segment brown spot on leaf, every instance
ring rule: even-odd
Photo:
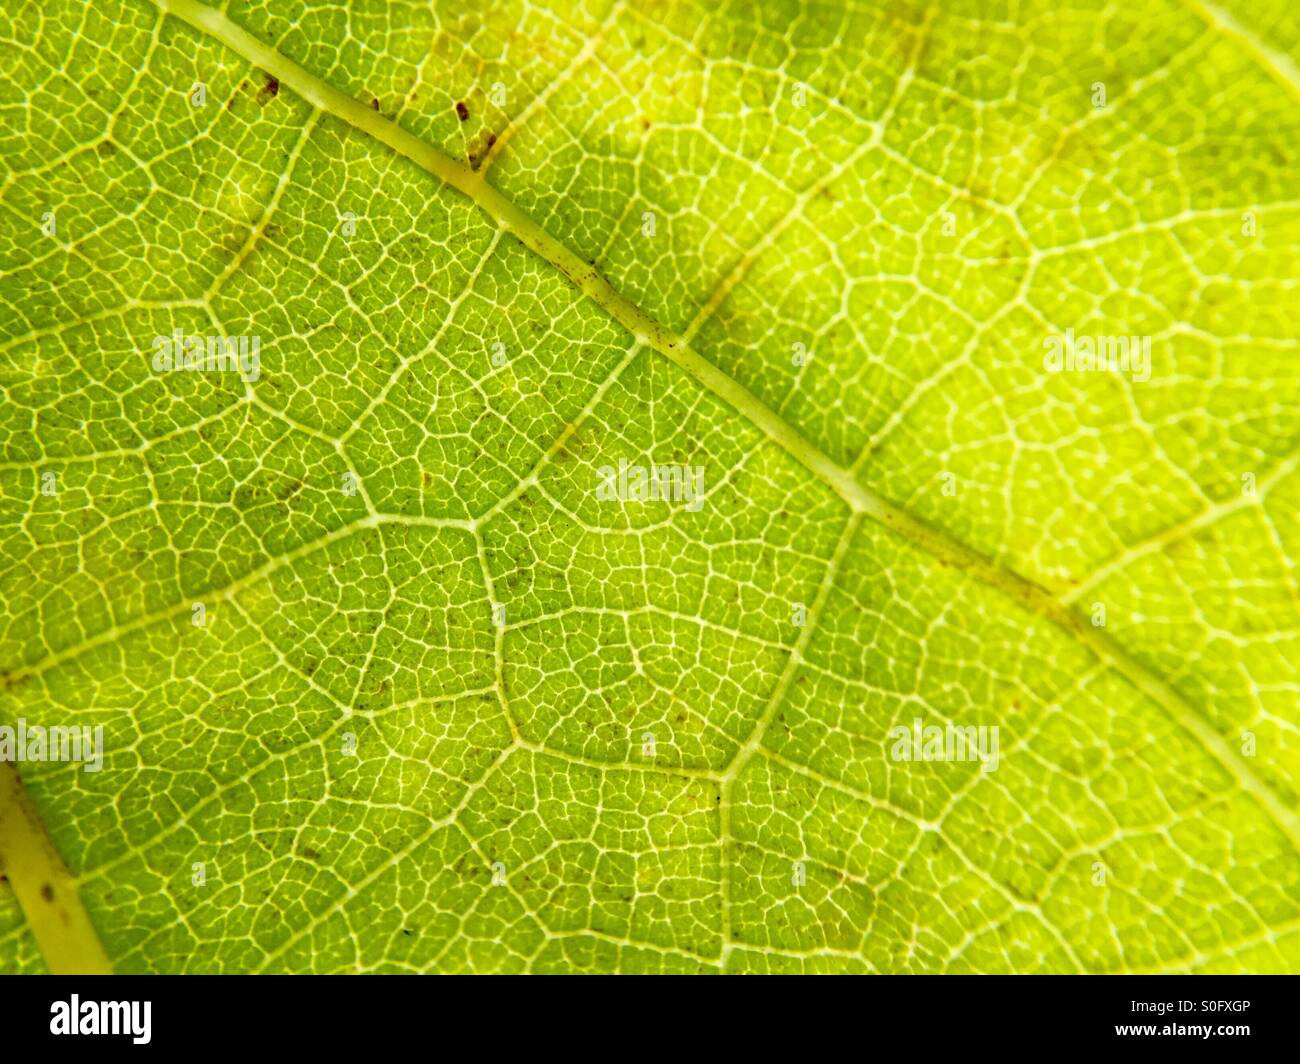
[[[256,100],[259,106],[263,106],[271,99],[278,95],[280,84],[278,80],[273,76],[267,74],[266,81],[261,89],[257,93]]]
[[[18,675],[16,670],[13,672],[0,672],[0,691],[7,691],[27,682],[31,675]]]
[[[469,112],[466,104],[462,101],[457,101],[455,105],[455,111],[460,121],[465,122],[469,117]]]
[[[476,172],[498,139],[494,133],[483,131],[474,141],[468,150],[468,161],[472,170]]]

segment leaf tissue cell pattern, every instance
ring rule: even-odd
[[[1292,972],[1300,970],[1300,392],[1296,342],[1300,252],[1300,9],[1281,0],[696,4],[315,4],[293,0],[19,0],[0,13],[0,388],[0,751],[11,786],[0,801],[0,972],[68,970],[68,956],[103,956],[116,972]],[[39,911],[44,861],[87,942],[68,943]]]

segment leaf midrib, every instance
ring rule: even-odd
[[[215,10],[192,0],[153,0],[156,5],[260,67],[313,106],[366,133],[469,198],[503,228],[569,278],[574,285],[633,335],[640,344],[652,347],[741,414],[834,491],[857,513],[871,518],[936,559],[940,565],[958,568],[1006,595],[1023,608],[1062,629],[1159,706],[1226,769],[1242,790],[1254,798],[1300,852],[1300,811],[1291,810],[1270,785],[1256,775],[1206,717],[1167,682],[1120,647],[1118,643],[1040,585],[1007,568],[876,495],[739,382],[693,350],[685,338],[668,329],[620,293],[597,271],[487,182],[485,171],[474,171],[314,75]],[[309,544],[292,553],[303,554]]]

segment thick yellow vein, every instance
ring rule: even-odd
[[[1289,55],[1273,47],[1241,23],[1220,5],[1202,0],[1184,0],[1188,7],[1210,27],[1236,41],[1267,74],[1296,100],[1300,102],[1300,68]]]
[[[859,512],[886,526],[943,564],[958,567],[1070,634],[1161,707],[1205,748],[1267,812],[1300,852],[1300,811],[1290,809],[1235,751],[1230,743],[1177,691],[1097,627],[1053,597],[1050,592],[921,521],[862,486],[850,471],[837,463],[744,386],[694,351],[687,342],[626,298],[596,270],[485,181],[485,175],[459,163],[364,104],[333,87],[256,38],[221,13],[192,0],[154,0],[160,8],[221,42],[315,106],[368,134],[465,195],[508,232],[567,276],[573,284],[645,345],[654,348],[751,421]]]
[[[51,842],[13,764],[0,759],[0,874],[6,875],[47,965],[52,974],[111,974],[112,967],[79,896],[74,879]]]

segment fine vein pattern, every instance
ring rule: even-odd
[[[1300,391],[1296,344],[1300,249],[1300,13],[1287,3],[1108,2],[587,5],[155,0],[53,0],[0,13],[4,153],[0,185],[0,709],[0,872],[0,973],[105,966],[120,972],[1175,972],[1300,970]],[[31,736],[75,728],[74,756]],[[68,920],[40,919],[48,879]]]

